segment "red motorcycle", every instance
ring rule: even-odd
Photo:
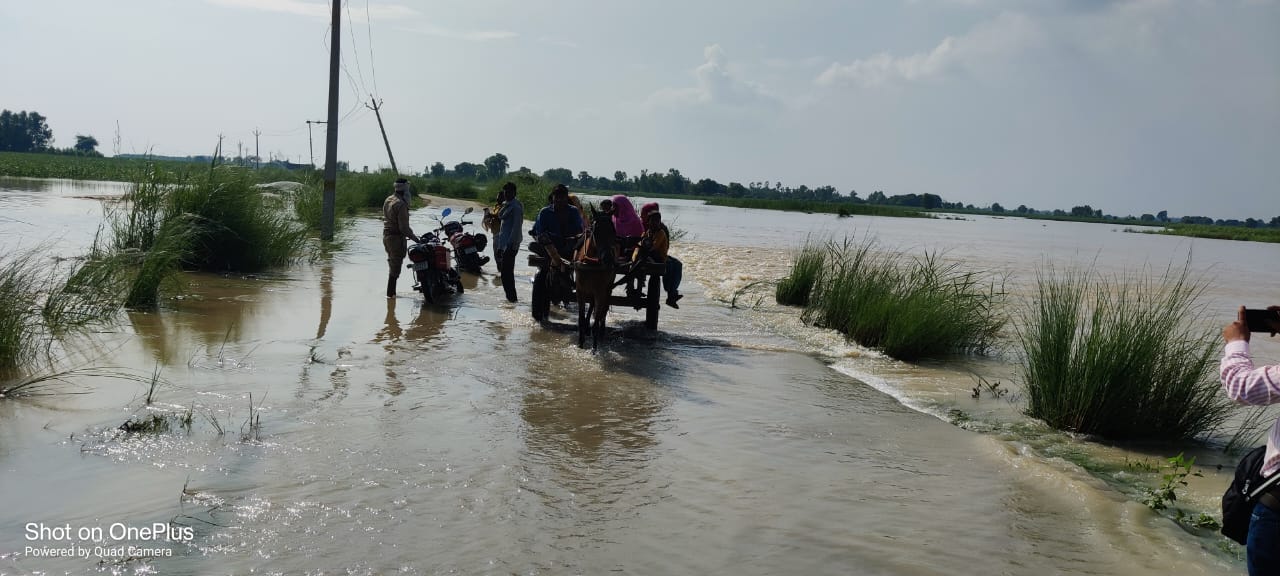
[[[487,245],[488,237],[482,233],[473,234],[464,230],[463,226],[474,222],[463,220],[454,220],[443,223],[441,229],[452,247],[455,265],[458,269],[476,274],[481,273],[481,267],[490,261],[489,257],[483,255],[483,251]],[[472,212],[473,208],[468,207],[463,213],[464,217]]]
[[[447,208],[435,219],[441,226],[434,231],[423,234],[418,242],[409,247],[407,255],[411,263],[406,266],[414,270],[416,284],[413,288],[423,293],[428,303],[437,303],[447,296],[454,294],[462,294],[464,290],[459,273],[452,267],[449,248],[437,233],[443,233],[445,226],[441,220],[452,212]]]

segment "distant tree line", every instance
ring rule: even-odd
[[[76,144],[72,147],[61,149],[52,147],[54,138],[51,130],[48,126],[46,117],[34,111],[23,111],[15,113],[6,109],[0,112],[0,151],[46,153],[91,156],[102,156],[96,149],[99,143],[92,135],[76,135]]]
[[[540,174],[546,180],[586,190],[630,193],[657,196],[691,196],[707,198],[723,197],[898,206],[912,208],[1055,218],[1123,222],[1142,224],[1175,223],[1201,224],[1255,228],[1280,228],[1280,215],[1267,221],[1259,219],[1213,219],[1201,216],[1169,217],[1166,210],[1154,214],[1120,217],[1106,214],[1090,205],[1075,206],[1070,209],[1039,210],[1023,205],[1008,210],[998,202],[984,208],[959,202],[948,202],[938,195],[929,193],[888,195],[881,191],[875,191],[862,198],[855,189],[844,193],[829,185],[812,188],[804,185],[793,187],[770,181],[724,184],[708,178],[693,181],[674,168],[661,172],[642,170],[639,175],[629,175],[623,171],[615,171],[611,176],[593,176],[586,171],[574,172],[568,168],[559,167],[546,170]],[[488,157],[482,163],[460,162],[450,169],[440,162],[430,165],[423,175],[434,178],[466,179],[487,182],[504,178],[510,168],[507,155],[498,153]],[[527,167],[520,167],[512,172],[521,173],[535,173]]]

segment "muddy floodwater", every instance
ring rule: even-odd
[[[980,217],[916,220],[755,211],[662,200],[667,222],[684,233],[671,250],[686,263],[681,309],[663,308],[656,334],[643,329],[643,311],[613,310],[606,345],[597,353],[577,349],[570,314],[555,307],[548,327],[529,319],[530,276],[522,250],[516,272],[520,302],[508,305],[491,262],[481,277],[464,275],[465,293],[443,306],[427,306],[402,276],[397,299],[384,298],[385,267],[376,218],[356,217],[343,233],[343,248],[264,275],[194,274],[159,313],[129,313],[121,324],[70,346],[70,361],[162,375],[150,406],[141,383],[85,377],[67,386],[68,395],[0,400],[0,573],[328,574],[1242,574],[1241,548],[1152,512],[1125,489],[1124,478],[1087,472],[1079,461],[1155,463],[1185,448],[1199,471],[1177,501],[1191,512],[1213,512],[1236,459],[1210,446],[1109,446],[1044,430],[1023,416],[1011,355],[915,364],[899,363],[799,321],[797,310],[774,305],[766,282],[784,276],[790,254],[808,237],[876,236],[887,248],[944,251],[945,257],[1007,274],[1010,293],[1022,294],[1043,266],[1094,263],[1103,272],[1183,263],[1217,277],[1204,302],[1223,324],[1240,304],[1262,307],[1280,300],[1280,263],[1280,246],[1127,233],[1119,226]],[[118,185],[5,179],[0,182],[0,248],[42,246],[52,254],[73,255],[86,250],[102,218],[103,196],[123,192]],[[174,417],[168,432],[127,434],[118,426],[154,412]],[[976,376],[1003,381],[1012,392],[1003,398],[971,398]],[[411,222],[425,230],[429,216],[461,202],[416,206]],[[1280,345],[1258,342],[1255,359],[1280,360]]]

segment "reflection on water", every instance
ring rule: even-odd
[[[252,349],[239,346],[250,339],[246,327],[260,311],[265,302],[270,300],[271,281],[245,277],[226,277],[203,274],[189,274],[184,297],[163,303],[164,310],[156,312],[131,311],[127,314],[131,325],[156,360],[166,365],[185,364],[199,356],[222,362],[233,359],[227,355],[235,351],[246,352]]]
[[[323,338],[332,314],[333,290],[333,266],[332,255],[326,252],[322,256],[322,263],[320,271],[320,316],[316,336],[317,341]]]

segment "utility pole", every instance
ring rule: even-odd
[[[337,159],[339,90],[339,69],[341,52],[340,45],[341,0],[333,0],[332,12],[330,68],[327,129],[326,158],[322,204],[321,241],[330,241],[334,238]]]
[[[261,133],[259,129],[255,127],[253,133],[255,137],[255,169],[259,169],[260,167],[259,137]]]
[[[327,124],[327,121],[311,120],[305,120],[308,125],[309,137],[310,163],[313,170],[317,167],[315,165],[314,152],[312,140],[312,133],[311,124]]]
[[[374,111],[377,118],[384,143],[394,172],[399,176],[399,172],[394,159],[380,114],[380,108],[382,104],[381,98],[376,101],[371,98],[370,103],[365,105]]]

